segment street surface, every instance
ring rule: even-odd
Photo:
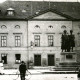
[[[77,80],[77,74],[32,74],[30,79],[28,80]],[[13,75],[0,75],[0,80],[14,80],[16,78],[12,78],[17,76]],[[17,80],[20,80],[20,77],[18,77]]]
[[[48,74],[42,74],[39,69],[39,71],[38,71],[34,70],[29,71],[31,72],[30,79],[27,80],[79,80],[77,78],[77,74],[50,74],[52,73]],[[10,71],[12,70],[7,70],[5,71],[6,75],[1,75],[0,76],[0,80],[12,80],[17,79],[15,80],[20,80],[20,76],[18,77],[15,75],[7,75],[8,74],[15,71],[15,70]]]

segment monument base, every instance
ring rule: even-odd
[[[78,65],[77,60],[77,56],[76,52],[61,52],[61,60],[59,64],[60,66],[65,67],[77,67],[77,63]]]

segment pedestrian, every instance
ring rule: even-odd
[[[21,63],[19,67],[20,76],[21,80],[25,80],[26,68],[27,70],[26,65],[24,61],[21,61]]]
[[[78,71],[78,77],[77,75],[78,79],[79,80],[80,80],[80,67]]]

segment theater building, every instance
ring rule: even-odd
[[[65,63],[75,64],[80,63],[80,58],[79,60],[80,52],[80,18],[79,11],[80,13],[79,6],[80,8],[80,3],[76,2],[43,2],[19,1],[7,1],[1,4],[0,5],[0,62],[1,60],[4,64],[4,67],[7,68],[18,68],[19,65],[22,60],[27,64],[27,62],[32,62],[34,67],[36,66],[39,67],[60,66],[64,66]],[[68,31],[67,32],[67,34],[70,34],[70,30],[73,30],[73,33],[75,37],[75,46],[73,52],[62,52],[61,47],[61,37],[63,33],[64,30]]]

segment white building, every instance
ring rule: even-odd
[[[80,62],[78,57],[80,56],[79,54],[80,52],[80,34],[80,18],[79,11],[80,13],[79,6],[80,8],[80,3],[68,2],[70,3],[62,2],[38,2],[20,1],[7,1],[0,5],[1,12],[0,17],[0,61],[3,61],[5,69],[6,68],[17,68],[19,65],[20,61],[22,61],[22,60],[26,62],[31,61],[33,62],[33,66],[60,66],[59,63],[65,64],[64,63],[76,64]],[[61,46],[61,37],[64,30],[67,30],[68,34],[70,34],[70,30],[73,30],[75,37],[75,45],[74,52],[69,53],[62,53]]]

